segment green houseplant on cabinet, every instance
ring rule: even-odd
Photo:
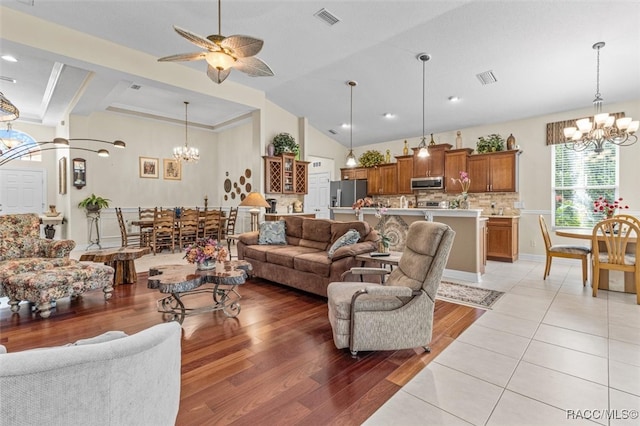
[[[498,134],[489,134],[491,135],[480,137],[478,138],[477,147],[477,153],[484,153],[502,151],[504,150],[505,140]]]
[[[78,207],[83,208],[90,212],[96,212],[101,210],[101,209],[109,207],[109,202],[110,200],[96,195],[92,193],[91,195],[79,202]]]
[[[299,145],[295,142],[295,138],[288,133],[280,133],[273,138],[274,151],[274,155],[278,156],[283,153],[292,153],[299,156]]]

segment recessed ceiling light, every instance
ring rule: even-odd
[[[16,83],[17,82],[16,79],[6,76],[0,76],[0,80],[5,81],[12,83]]]
[[[457,96],[451,96],[447,98],[449,99],[448,100],[452,102],[457,102],[461,99]]]
[[[396,116],[392,113],[386,112],[388,113],[384,113],[383,116],[386,118],[392,118]]]
[[[17,62],[17,59],[14,57],[10,55],[5,55],[1,56],[2,59],[8,62]]]
[[[350,127],[349,123],[342,123],[341,126],[343,128],[348,128]]]

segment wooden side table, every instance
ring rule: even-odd
[[[122,284],[132,284],[137,282],[137,274],[135,268],[134,260],[150,253],[150,247],[144,247],[139,248],[135,247],[123,247],[121,248],[90,251],[81,255],[80,261],[87,261],[100,262],[113,267],[115,271],[114,276],[114,286]]]

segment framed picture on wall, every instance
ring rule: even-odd
[[[181,163],[174,159],[163,159],[163,175],[164,179],[171,180],[181,180]]]
[[[59,188],[59,194],[63,195],[67,193],[67,157],[63,157],[59,159],[59,168],[58,172]]]
[[[159,178],[159,158],[139,157],[139,172],[141,178]]]
[[[80,189],[86,185],[86,163],[85,159],[79,158],[75,158],[72,160],[73,178],[73,185],[78,189]]]

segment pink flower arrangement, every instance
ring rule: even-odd
[[[462,188],[462,193],[467,193],[469,189],[471,181],[467,172],[463,171],[459,171],[459,179],[457,179],[451,178],[451,179],[453,183],[458,182],[459,182]]]
[[[216,239],[210,238],[208,239],[200,239],[193,244],[186,247],[185,252],[186,253],[184,257],[190,263],[202,263],[206,261],[211,260],[222,262],[226,261],[228,256],[228,250],[220,243]]]
[[[615,213],[617,209],[629,209],[629,205],[622,205],[623,198],[619,198],[613,202],[608,202],[607,199],[600,195],[594,202],[594,213],[605,213],[607,218],[612,217]]]

